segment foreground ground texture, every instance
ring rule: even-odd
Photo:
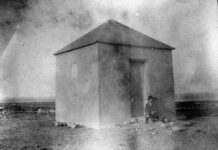
[[[203,117],[191,120],[192,124],[188,124],[188,127],[184,128],[178,128],[178,126],[168,126],[159,122],[153,124],[145,125],[141,122],[118,127],[98,130],[96,129],[60,127],[54,126],[54,114],[22,113],[17,113],[13,114],[2,115],[0,121],[0,149],[5,150],[19,149],[24,150],[53,150],[94,150],[187,150],[213,150],[218,149],[218,117],[214,116],[208,117]]]

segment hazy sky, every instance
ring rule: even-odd
[[[82,35],[109,19],[114,19],[127,25],[152,37],[176,48],[173,52],[175,87],[177,93],[192,92],[217,92],[218,88],[218,52],[217,50],[218,46],[216,42],[218,40],[217,9],[217,1],[213,0],[136,0],[133,1],[129,0],[59,0],[0,0],[0,94],[0,98],[7,97],[47,97],[54,96],[55,78],[55,59],[53,53]]]

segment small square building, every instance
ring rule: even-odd
[[[144,107],[147,101],[147,96],[151,95],[158,98],[158,104],[161,116],[168,117],[175,113],[174,90],[174,83],[172,59],[172,51],[174,48],[145,35],[114,20],[109,20],[70,44],[55,53],[56,59],[56,120],[60,122],[65,122],[69,125],[74,124],[79,124],[95,128],[113,126],[117,124],[121,124],[132,117],[144,116]]]

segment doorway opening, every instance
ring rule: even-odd
[[[144,60],[129,60],[129,65],[130,83],[130,92],[131,110],[131,115],[132,117],[136,117],[143,116],[144,114],[144,99],[146,99],[147,95],[147,91],[148,86],[147,81],[147,76],[146,61]]]

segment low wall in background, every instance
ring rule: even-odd
[[[196,117],[206,116],[211,115],[218,115],[218,99],[217,101],[213,100],[209,100],[209,98],[204,97],[204,99],[201,97],[200,101],[198,98],[199,96],[188,95],[184,97],[189,99],[185,99],[182,101],[176,101],[176,110],[177,116],[185,116],[186,119],[190,119]],[[28,98],[22,99],[15,98],[7,100],[7,103],[0,103],[0,107],[9,110],[16,112],[36,112],[40,109],[47,111],[48,110],[55,110],[55,99],[53,98],[41,98],[36,100],[36,98]],[[39,102],[33,102],[35,101],[41,101]]]
[[[176,97],[176,106],[177,114],[178,116],[182,115],[186,117],[186,118],[190,118],[203,116],[207,116],[211,115],[218,114],[218,97],[216,93],[202,92],[200,93],[187,93],[177,94]]]
[[[15,112],[29,112],[33,111],[34,112],[40,110],[38,109],[47,110],[55,110],[55,98],[53,97],[45,98],[7,98],[3,100],[5,102],[0,103],[1,110],[2,109],[4,109],[9,110]]]
[[[0,107],[2,107],[7,110],[9,110],[15,112],[36,112],[40,109],[47,111],[48,110],[55,110],[55,102],[35,102],[25,103],[21,102],[23,103],[0,103]]]
[[[176,102],[176,108],[177,116],[185,116],[187,120],[188,119],[192,119],[191,118],[204,116],[217,115],[218,113],[218,101],[211,101],[207,100],[205,101],[190,101]]]

